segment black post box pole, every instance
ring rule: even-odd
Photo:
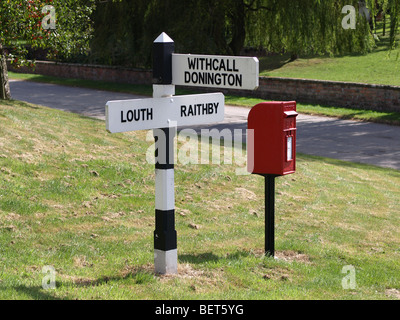
[[[264,175],[265,179],[265,255],[268,256],[274,257],[275,253],[275,181],[276,175]]]

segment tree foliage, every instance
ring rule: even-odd
[[[89,41],[91,34],[93,34],[91,27],[91,14],[95,7],[95,0],[2,0],[0,3],[0,67],[0,98],[11,98],[8,87],[7,70],[5,60],[5,51],[10,52],[9,56],[12,64],[17,66],[26,65],[33,66],[35,62],[26,60],[28,51],[27,47],[36,48],[47,48],[53,57],[58,57],[67,58],[77,54],[86,55],[89,49]],[[52,6],[55,15],[51,19],[47,19],[52,10],[47,10],[46,6]],[[55,29],[50,28],[45,24],[53,21],[55,24]]]
[[[273,0],[269,1],[254,1],[264,3],[269,2],[265,9],[258,10],[254,9],[250,14],[247,23],[247,44],[265,48],[270,51],[279,52],[285,51],[290,52],[294,55],[299,54],[339,54],[357,52],[363,53],[369,50],[372,44],[367,22],[365,18],[358,17],[356,30],[345,30],[342,26],[342,18],[343,20],[342,8],[346,5],[352,4],[358,8],[358,1],[340,0],[335,1],[313,0],[292,1],[288,0]],[[253,21],[257,21],[256,27],[254,27]]]
[[[360,0],[187,0],[134,0],[136,1],[120,0],[99,4],[96,11],[94,40],[92,46],[93,61],[98,63],[121,64],[135,66],[149,66],[151,62],[151,43],[162,31],[166,32],[175,40],[177,51],[210,54],[240,54],[244,47],[258,48],[277,53],[288,52],[295,56],[301,54],[328,54],[335,55],[347,53],[367,53],[373,46],[375,41],[368,20],[361,14],[357,14],[356,30],[345,30],[342,26],[343,14],[341,9],[346,5],[352,5],[359,11]],[[366,5],[374,17],[385,12],[391,19],[391,33],[393,44],[398,28],[398,20],[400,12],[400,0],[366,0]]]
[[[4,47],[9,48],[13,55],[12,62],[17,64],[26,63],[23,59],[27,52],[27,47],[40,48],[48,48],[53,55],[58,54],[59,56],[68,57],[75,54],[87,54],[89,47],[89,39],[92,33],[91,22],[91,14],[94,9],[95,0],[4,0],[0,2],[0,43]],[[45,18],[51,12],[47,10],[42,11],[46,5],[53,5],[56,16],[55,29],[43,28],[43,22]]]
[[[275,53],[291,53],[293,58],[302,54],[325,54],[366,53],[373,47],[376,40],[372,31],[377,17],[387,17],[390,24],[390,42],[393,48],[396,44],[395,39],[399,28],[400,0],[215,0],[35,0],[0,0],[0,7],[0,98],[5,96],[7,80],[7,75],[4,57],[4,47],[11,51],[12,63],[17,65],[33,63],[26,60],[27,46],[35,48],[48,48],[51,58],[66,61],[88,61],[92,63],[141,67],[151,67],[151,48],[153,40],[163,31],[168,33],[175,41],[177,52],[187,53],[240,55],[244,48],[260,49]],[[342,25],[343,15],[342,8],[347,5],[353,5],[358,11],[361,1],[368,7],[372,20],[368,21],[361,12],[356,15],[357,24],[355,29],[344,29]],[[45,5],[52,5],[56,12],[56,26],[55,30],[43,28],[42,21],[49,13],[42,10]]]

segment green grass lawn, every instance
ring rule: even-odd
[[[298,154],[298,168],[296,174],[276,179],[276,247],[278,260],[264,257],[264,185],[261,176],[236,176],[237,166],[229,164],[201,165],[184,165],[178,162],[175,169],[176,228],[178,235],[179,274],[175,276],[160,276],[153,273],[154,188],[154,166],[146,162],[146,152],[153,143],[146,132],[140,132],[112,135],[106,132],[104,122],[69,113],[15,101],[0,102],[0,299],[326,299],[400,299],[400,171]],[[56,271],[56,290],[42,289],[43,266],[53,266]],[[354,266],[356,273],[356,289],[343,289],[342,283],[346,266]]]
[[[260,75],[266,76],[326,80],[388,85],[400,86],[400,61],[399,57],[400,49],[389,50],[389,41],[388,34],[382,37],[382,29],[380,28],[377,33],[380,38],[372,52],[364,55],[361,54],[347,55],[335,57],[304,57],[304,56],[294,61],[290,61],[290,55],[278,55],[260,58]]]
[[[390,55],[388,51],[382,50],[378,50],[365,55],[357,55],[337,57],[332,58],[328,57],[317,57],[301,58],[291,62],[287,56],[267,58],[260,58],[261,66],[268,64],[268,60],[282,61],[284,65],[271,71],[266,68],[259,73],[263,76],[280,77],[323,80],[332,81],[356,82],[361,83],[400,86],[400,61],[397,56],[397,52],[392,52]]]

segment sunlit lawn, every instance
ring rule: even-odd
[[[175,171],[176,227],[178,234],[178,276],[158,276],[153,270],[154,193],[154,165],[147,163],[146,154],[153,141],[145,132],[112,135],[106,132],[104,122],[69,113],[15,101],[0,103],[0,299],[267,299],[398,299],[400,295],[400,171],[298,154],[298,168],[296,174],[276,179],[276,260],[264,257],[264,183],[262,177],[236,175],[237,164],[184,165],[178,161]],[[44,290],[41,285],[45,275],[42,271],[44,266],[54,266],[56,273],[56,289]],[[341,286],[349,266],[355,269],[356,288],[351,289]]]

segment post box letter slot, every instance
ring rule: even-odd
[[[284,113],[284,117],[286,118],[291,117],[295,117],[299,114],[295,111],[285,111]]]
[[[284,129],[287,130],[295,129],[296,127],[296,118],[298,115],[298,113],[294,111],[285,111],[284,114]]]

